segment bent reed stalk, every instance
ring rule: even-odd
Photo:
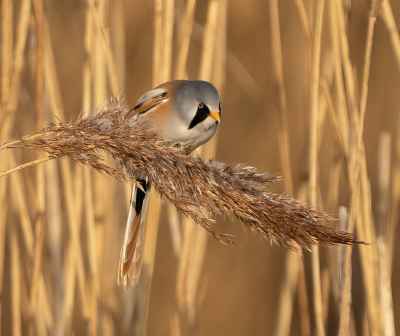
[[[324,213],[316,210],[299,201],[285,196],[272,193],[267,189],[267,182],[279,182],[280,176],[256,172],[255,168],[241,164],[229,165],[211,160],[207,164],[198,155],[188,155],[188,151],[181,147],[172,147],[165,143],[155,134],[144,128],[133,118],[127,116],[128,110],[124,108],[120,99],[114,97],[102,110],[89,117],[83,117],[69,124],[53,123],[39,131],[2,145],[0,149],[25,147],[48,153],[49,159],[66,157],[124,182],[139,184],[133,176],[106,164],[103,157],[104,152],[111,154],[128,171],[135,171],[136,175],[148,178],[160,196],[174,205],[181,214],[190,217],[220,241],[226,244],[236,244],[226,235],[215,232],[211,225],[215,222],[203,213],[226,214],[232,219],[236,218],[242,221],[249,230],[283,247],[297,251],[293,241],[308,250],[311,244],[327,245],[359,243],[364,243],[353,239],[353,235],[324,225],[331,217]]]

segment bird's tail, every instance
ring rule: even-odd
[[[143,250],[144,228],[146,211],[149,198],[150,186],[150,182],[146,182],[145,180],[139,180],[143,190],[134,185],[132,189],[132,194],[130,202],[129,211],[125,232],[123,244],[120,255],[118,274],[118,285],[122,285],[126,288],[131,285],[134,286],[138,283],[141,271]]]

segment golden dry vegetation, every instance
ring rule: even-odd
[[[33,132],[58,119],[66,123],[90,114],[112,96],[122,94],[130,108],[142,93],[165,81],[178,78],[202,79],[214,82],[222,97],[222,122],[215,138],[197,152],[227,163],[248,163],[260,172],[281,173],[285,181],[269,186],[272,191],[294,197],[338,218],[329,224],[354,233],[356,238],[373,244],[350,247],[312,247],[312,254],[304,249],[303,256],[283,249],[251,234],[240,222],[217,216],[216,231],[231,234],[241,247],[224,246],[187,218],[181,218],[172,205],[160,203],[153,191],[149,205],[142,276],[138,286],[125,291],[117,285],[117,268],[131,187],[63,158],[42,163],[0,178],[0,331],[2,335],[312,335],[393,335],[400,326],[399,249],[396,242],[400,195],[400,37],[400,2],[393,0],[267,0],[226,1],[166,0],[143,1],[113,0],[1,0],[0,34],[0,144]],[[43,160],[44,154],[28,149],[0,150],[0,172],[33,160]]]

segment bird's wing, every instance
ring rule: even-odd
[[[150,187],[150,183],[145,181],[141,180],[143,190],[134,185],[132,189],[132,194],[130,202],[129,211],[125,232],[123,244],[120,256],[118,274],[118,285],[122,285],[126,288],[131,285],[135,286],[139,280],[142,262],[144,231],[146,210],[149,198]]]
[[[134,107],[127,115],[131,113],[135,115],[143,114],[151,110],[155,107],[170,100],[176,93],[176,92],[182,83],[186,82],[186,80],[174,80],[162,84],[155,88],[145,93],[139,98]]]
[[[128,117],[131,113],[135,115],[143,114],[151,110],[155,107],[162,103],[166,102],[168,99],[168,94],[166,89],[162,88],[157,88],[147,92],[140,97],[137,102],[133,109],[127,114]]]

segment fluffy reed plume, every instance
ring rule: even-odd
[[[207,163],[195,155],[188,155],[184,148],[168,146],[153,133],[141,127],[140,123],[127,116],[127,110],[123,108],[120,99],[113,99],[102,111],[86,118],[81,118],[70,124],[54,123],[36,133],[2,145],[0,149],[20,147],[26,147],[45,152],[52,158],[68,157],[77,162],[125,182],[138,183],[133,177],[107,165],[102,156],[103,151],[110,154],[126,169],[136,171],[138,175],[148,177],[160,196],[173,204],[179,212],[194,219],[194,221],[203,227],[217,239],[224,243],[234,243],[227,236],[216,233],[212,228],[213,221],[205,215],[204,211],[220,214],[226,214],[231,218],[235,217],[242,221],[251,232],[267,238],[281,246],[295,250],[294,241],[306,249],[312,244],[330,245],[335,244],[349,244],[355,242],[351,233],[339,231],[320,224],[330,217],[294,199],[268,192],[266,183],[279,181],[279,177],[264,173],[257,173],[254,168],[240,164],[228,165],[214,161]]]

